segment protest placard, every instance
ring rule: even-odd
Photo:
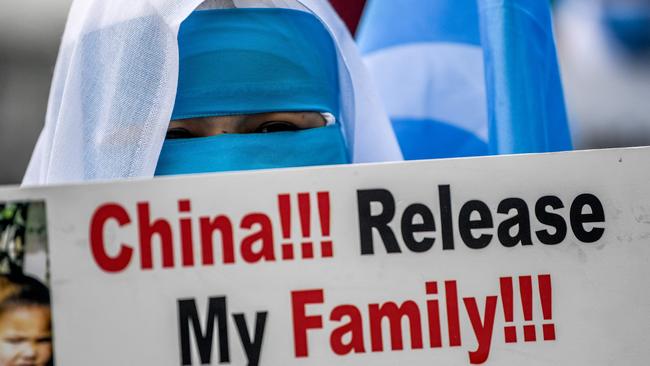
[[[645,365],[650,356],[646,335],[650,333],[650,181],[650,148],[578,152],[248,172],[45,188],[0,190],[0,201],[44,200],[47,213],[56,364],[61,365],[320,365],[469,364],[530,365],[570,364],[575,365]]]

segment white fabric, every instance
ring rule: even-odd
[[[23,182],[27,185],[50,184],[153,176],[173,107],[178,77],[178,53],[177,36],[179,25],[203,1],[199,0],[75,0],[71,9],[60,49],[51,89],[45,126],[38,141]],[[253,1],[223,0],[211,4],[231,3],[235,6],[250,4],[301,8],[313,12],[327,27],[338,46],[341,91],[342,121],[353,162],[372,162],[401,160],[401,153],[388,119],[372,86],[353,39],[329,3],[323,0],[257,0]]]
[[[431,120],[448,123],[475,135],[484,142],[488,140],[486,95],[484,77],[483,50],[478,46],[456,43],[417,43],[391,47],[375,51],[366,56],[365,61],[372,75],[377,75],[375,82],[382,97],[387,110],[394,119],[404,119]],[[409,88],[405,98],[405,84]]]

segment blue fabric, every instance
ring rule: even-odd
[[[286,132],[244,134],[225,134],[208,137],[183,139],[171,139],[164,142],[155,173],[156,176],[245,170],[341,164],[350,163],[340,125],[335,125],[298,131]]]
[[[362,53],[367,54],[380,49],[411,43],[434,42],[441,42],[464,43],[474,45],[480,45],[480,39],[477,9],[475,4],[476,0],[370,0],[366,6],[359,28],[359,42]]]
[[[252,9],[227,9],[195,11],[181,24],[178,37],[179,47],[179,79],[176,99],[172,119],[283,111],[305,111],[328,112],[339,117],[339,93],[337,56],[335,46],[329,33],[316,17],[309,13],[287,9]]]
[[[485,65],[489,124],[489,145],[491,153],[500,154],[540,152],[571,150],[572,146],[552,29],[550,7],[548,1],[530,0],[478,0]]]
[[[451,124],[439,121],[424,119],[408,119],[396,118],[392,121],[394,130],[400,144],[400,147],[403,153],[409,160],[430,159],[453,157],[466,157],[482,155],[487,155],[488,151],[488,147],[487,143],[468,132]],[[439,143],[422,143],[422,136],[436,139]],[[447,141],[453,141],[453,144],[447,143]]]
[[[386,101],[402,100],[420,102],[418,112],[411,115],[402,109],[396,114],[388,108],[405,159],[413,159],[570,150],[572,147],[552,30],[549,2],[541,0],[371,0],[368,4],[359,29],[358,38],[362,50],[369,62],[392,53],[402,52],[416,44],[422,52],[436,53],[437,62],[428,69],[417,70],[432,87],[415,90],[408,84],[395,85],[387,75],[395,74],[395,70],[412,70],[408,57],[390,57],[394,64],[380,63],[387,69],[371,68],[380,85],[390,85],[381,91]],[[446,106],[444,118],[431,111],[428,116],[422,116],[422,111],[429,111],[432,98]],[[457,49],[470,50],[474,48],[481,59],[458,59]],[[487,117],[465,119],[467,110],[486,110]],[[484,72],[476,72],[476,62],[484,64]],[[467,80],[462,84],[450,84],[457,80]],[[448,77],[452,71],[461,77]],[[435,95],[435,90],[445,90]],[[468,100],[481,102],[470,104]],[[422,57],[431,57],[423,53]]]
[[[410,101],[404,104],[417,105],[419,110],[430,110],[431,98],[436,98],[446,105],[448,110],[485,109],[484,97],[480,104],[467,104],[467,98],[461,96],[476,93],[476,84],[483,83],[484,76],[481,69],[474,75],[465,69],[462,73],[469,75],[469,84],[456,84],[441,88],[435,86],[458,77],[449,77],[450,67],[445,67],[444,61],[464,63],[466,59],[457,60],[455,56],[446,54],[444,49],[436,48],[436,45],[456,45],[470,49],[476,49],[475,55],[481,58],[478,10],[475,0],[372,0],[367,3],[357,34],[359,46],[364,55],[374,57],[384,54],[405,52],[406,47],[430,47],[430,53],[442,61],[425,69],[415,70],[409,56],[393,57],[395,61],[385,69],[371,67],[375,78],[381,80],[393,80],[390,74],[402,69],[421,74],[432,87],[417,90],[406,82],[396,85],[385,85],[380,82],[382,96],[387,100],[399,100]],[[442,122],[439,115],[424,116],[420,113],[410,114],[402,110],[397,112],[387,108],[405,160],[485,155],[487,151],[487,142],[468,130],[461,127],[463,117],[451,116]],[[487,122],[483,117],[480,130],[485,131]],[[483,60],[477,59],[471,62],[480,64]],[[438,93],[442,89],[452,92]],[[415,67],[427,66],[424,62]],[[421,59],[431,56],[422,54]]]

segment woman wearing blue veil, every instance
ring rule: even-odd
[[[401,160],[401,154],[386,116],[371,85],[355,44],[344,25],[327,2],[322,0],[206,1],[76,1],[72,6],[62,43],[51,89],[46,122],[24,179],[24,185],[47,184],[190,173]]]

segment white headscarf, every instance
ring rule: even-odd
[[[401,160],[402,156],[387,116],[372,86],[353,39],[327,0],[209,0],[204,3],[200,0],[76,0],[71,7],[58,58],[50,93],[45,125],[37,143],[23,182],[27,185],[63,183],[153,176],[174,104],[178,75],[178,53],[177,34],[181,22],[196,8],[243,7],[285,7],[310,11],[324,23],[338,47],[341,93],[342,119],[345,137],[350,148],[353,162],[375,162]]]

